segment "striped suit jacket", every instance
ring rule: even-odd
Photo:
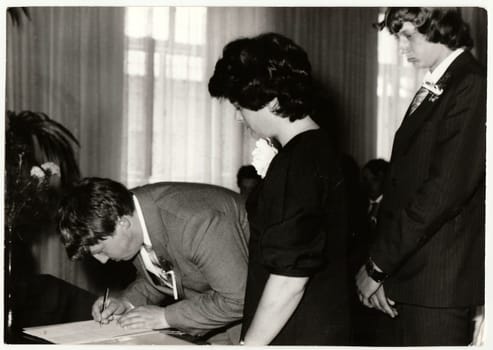
[[[389,172],[379,213],[376,241],[370,250],[370,255],[377,265],[391,276],[384,282],[387,296],[398,302],[431,307],[457,307],[484,304],[485,210],[486,88],[485,71],[469,52],[465,50],[449,67],[438,83],[443,90],[442,94],[429,94],[415,112],[405,117],[395,136]]]

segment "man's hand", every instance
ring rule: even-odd
[[[356,284],[359,300],[367,307],[371,308],[374,306],[370,302],[369,298],[375,293],[380,286],[380,283],[378,283],[368,276],[365,265],[363,265],[360,269],[356,276]]]
[[[118,321],[119,325],[125,328],[135,328],[155,329],[170,328],[165,316],[164,308],[157,306],[151,305],[147,305],[135,308],[121,316]]]
[[[111,297],[106,301],[106,305],[103,313],[101,313],[103,302],[104,297],[99,297],[94,303],[92,307],[92,316],[94,320],[101,323],[106,324],[113,320],[117,316],[121,315],[133,308],[131,303],[124,299]]]
[[[382,284],[377,290],[370,298],[370,304],[375,308],[383,312],[393,318],[399,315],[397,311],[394,307],[395,303],[394,301],[386,297],[384,290],[384,286]]]

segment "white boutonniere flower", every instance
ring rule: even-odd
[[[252,153],[252,164],[255,168],[258,174],[263,178],[265,177],[266,173],[271,162],[274,157],[278,152],[277,150],[271,143],[264,139],[260,139],[256,142],[256,146]]]
[[[60,167],[56,164],[52,162],[46,162],[41,165],[41,167],[42,169],[50,172],[50,175],[55,176],[60,175]]]
[[[439,80],[437,83],[426,82],[426,80],[423,84],[423,87],[427,89],[431,94],[428,98],[430,102],[434,102],[435,101],[443,94],[444,90],[447,86],[452,76],[451,76],[450,72],[446,72]]]
[[[39,166],[33,166],[30,171],[30,176],[36,178],[38,181],[38,185],[44,184],[44,185],[56,187],[60,185],[60,178],[61,176],[60,167],[56,164],[52,162],[46,162]]]
[[[430,101],[433,102],[443,93],[443,88],[437,84],[435,84],[428,82],[424,82],[423,85],[424,88],[431,92]]]

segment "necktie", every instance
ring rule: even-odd
[[[421,86],[419,90],[417,92],[411,103],[411,106],[410,106],[408,115],[412,114],[424,100],[428,93],[428,89],[424,88],[426,87]]]
[[[153,266],[149,266],[148,270],[154,283],[161,286],[169,288],[173,291],[173,296],[177,301],[178,297],[176,282],[176,278],[173,269],[173,265],[168,261],[163,259],[159,260],[156,254],[152,247],[144,245],[144,248],[150,261]]]
[[[371,201],[370,204],[368,211],[368,217],[372,228],[376,227],[379,203],[375,201]]]

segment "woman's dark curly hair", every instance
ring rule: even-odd
[[[473,44],[468,24],[464,22],[458,8],[432,7],[416,7],[402,8],[392,7],[387,9],[384,20],[376,25],[380,29],[387,28],[391,34],[397,34],[401,29],[404,22],[409,22],[413,24],[420,33],[424,34],[429,42],[445,44],[444,45],[453,50],[462,47],[472,48]]]
[[[313,105],[313,86],[311,74],[311,65],[305,51],[290,39],[275,33],[266,33],[252,38],[241,38],[231,42],[225,46],[222,57],[217,61],[214,73],[209,82],[209,91],[212,97],[226,98],[238,108],[243,108],[256,111],[264,107],[277,97],[277,104],[272,112],[282,117],[287,117],[291,121],[304,118],[312,113]]]
[[[113,235],[119,218],[125,215],[132,215],[135,208],[131,192],[123,185],[112,180],[93,177],[84,179],[74,186],[71,190],[62,200],[59,207],[57,221],[65,248],[70,259],[79,259],[89,254],[89,247],[108,237]]]

